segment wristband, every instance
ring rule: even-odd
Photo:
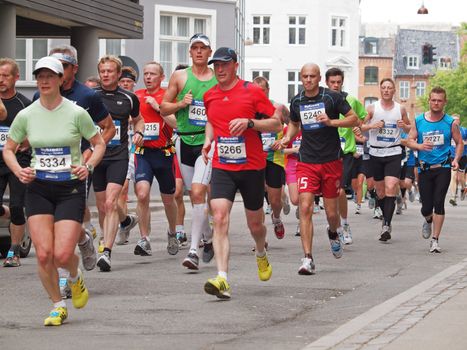
[[[139,134],[140,136],[144,138],[144,134],[140,131],[135,131],[135,134]]]

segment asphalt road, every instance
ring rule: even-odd
[[[112,272],[104,273],[97,271],[85,272],[85,280],[91,296],[88,305],[82,310],[73,309],[69,300],[69,318],[62,327],[43,327],[42,322],[52,307],[37,277],[34,250],[28,258],[22,260],[23,266],[18,269],[0,268],[0,344],[3,349],[49,349],[53,347],[74,349],[301,349],[350,320],[465,258],[465,214],[467,203],[461,202],[458,207],[447,206],[447,217],[439,245],[444,249],[440,255],[428,253],[429,242],[421,237],[421,220],[418,203],[409,203],[409,208],[395,218],[393,224],[393,238],[387,245],[377,241],[381,221],[372,219],[365,203],[363,215],[353,215],[354,204],[349,202],[351,225],[355,244],[346,247],[343,258],[336,260],[331,254],[325,231],[324,211],[315,216],[315,238],[314,257],[317,273],[313,276],[301,276],[297,274],[302,254],[299,238],[294,236],[296,224],[294,210],[285,218],[286,237],[279,241],[275,237],[268,217],[269,257],[274,270],[270,281],[262,282],[258,280],[252,240],[247,231],[241,202],[236,202],[232,212],[230,235],[231,239],[231,269],[229,276],[232,289],[232,300],[221,301],[203,292],[204,281],[217,274],[214,261],[207,265],[202,265],[198,273],[190,273],[181,264],[188,250],[181,250],[177,256],[169,256],[165,248],[166,223],[159,207],[153,211],[151,242],[154,254],[150,257],[134,256],[133,249],[138,237],[137,229],[132,232],[130,245],[115,247],[112,256]],[[190,223],[190,211],[187,206],[187,228]]]

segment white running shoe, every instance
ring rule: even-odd
[[[438,240],[434,239],[431,240],[430,248],[430,252],[433,253],[441,253],[441,248],[439,247]]]
[[[315,273],[315,265],[312,259],[306,257],[301,259],[302,263],[298,271],[298,274],[303,275],[311,275]]]

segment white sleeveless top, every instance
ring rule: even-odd
[[[370,125],[384,120],[384,127],[380,129],[369,129],[369,141],[370,147],[369,154],[378,157],[382,157],[402,154],[402,149],[400,145],[401,137],[401,129],[397,127],[397,121],[402,119],[401,108],[400,104],[394,101],[394,107],[390,110],[384,110],[381,105],[380,101],[374,102],[374,111],[373,116],[370,122]]]

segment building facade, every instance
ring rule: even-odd
[[[428,83],[429,78],[438,70],[449,70],[457,67],[459,62],[460,48],[459,37],[455,31],[439,31],[400,29],[397,34],[395,42],[394,75],[397,90],[396,99],[406,106],[409,117],[413,118],[423,111],[418,102],[419,98],[425,95],[427,91]]]
[[[344,89],[351,94],[356,96],[358,91],[358,47],[359,25],[359,0],[336,0],[332,1],[318,0],[314,1],[304,0],[296,0],[285,3],[279,0],[255,0],[246,2],[245,21],[246,26],[245,67],[245,78],[251,80],[258,76],[265,76],[270,82],[270,97],[275,100],[286,104],[301,88],[299,72],[304,63],[313,62],[320,66],[324,85],[324,72],[331,67],[340,67],[345,73]]]
[[[358,98],[366,106],[378,100],[380,96],[379,83],[383,78],[393,78],[394,38],[389,37],[385,38],[369,37],[360,37],[359,62],[359,81]]]

